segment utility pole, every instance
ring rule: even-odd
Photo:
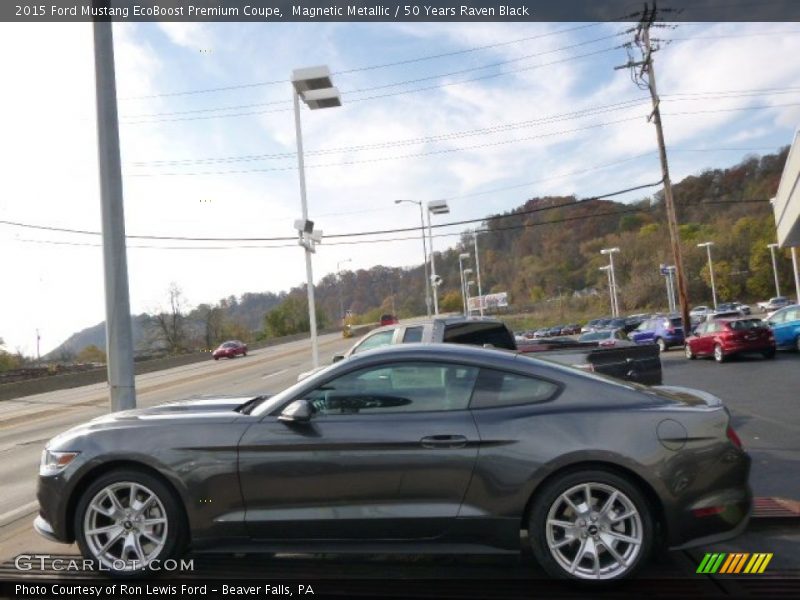
[[[112,412],[136,408],[132,331],[130,314],[120,153],[113,44],[112,23],[110,19],[105,21],[95,20],[93,25],[96,89],[98,145],[105,293],[107,368],[111,407]]]
[[[662,170],[666,213],[672,252],[674,260],[681,314],[685,331],[691,331],[688,293],[680,243],[680,238],[669,171],[660,110],[660,101],[657,91],[653,55],[658,49],[653,47],[650,35],[650,30],[656,20],[658,11],[654,2],[651,9],[645,4],[641,19],[635,33],[634,42],[641,54],[641,60],[634,60],[629,51],[629,62],[614,69],[622,69],[627,68],[631,70],[635,82],[640,88],[649,90],[653,106],[653,110],[650,116],[655,126]],[[629,43],[625,46],[630,50],[633,44]]]
[[[40,340],[41,338],[39,329],[37,327],[36,332],[36,347],[37,361],[37,365],[40,365],[41,361],[40,350]]]

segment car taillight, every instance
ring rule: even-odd
[[[731,425],[727,425],[726,434],[729,440],[739,449],[743,449],[742,443],[739,437]]]

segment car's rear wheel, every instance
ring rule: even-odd
[[[721,363],[726,362],[727,358],[723,350],[721,345],[716,344],[713,352],[714,358],[716,362]]]
[[[800,334],[795,340],[795,350],[798,352],[800,352]]]
[[[553,577],[581,580],[614,580],[630,577],[646,560],[653,543],[654,527],[648,506],[637,487],[621,476],[603,470],[588,470],[569,473],[550,482],[536,495],[529,521],[529,537],[534,555],[541,566]]]
[[[774,348],[764,351],[762,354],[765,359],[774,359],[776,355],[776,351]]]
[[[132,469],[121,469],[103,475],[90,484],[79,501],[74,517],[74,526],[77,542],[83,556],[94,561],[96,568],[101,568],[115,575],[123,576],[144,573],[150,564],[179,556],[184,552],[187,538],[182,509],[173,492],[158,478],[145,472]]]
[[[693,352],[688,342],[685,346],[685,355],[687,359],[693,360],[697,357],[696,356]]]
[[[656,343],[658,347],[660,352],[665,352],[669,349],[665,341],[661,338],[656,338]]]

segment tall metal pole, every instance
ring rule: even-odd
[[[675,267],[673,266],[669,268],[670,295],[671,301],[671,313],[677,312],[677,302],[675,286]]]
[[[798,270],[797,248],[792,246],[791,251],[796,291],[795,303],[800,304],[800,274]]]
[[[463,313],[466,317],[467,313],[466,295],[465,288],[466,287],[465,282],[463,266],[463,262],[461,256],[459,256],[459,263],[460,277],[461,289],[462,301]]]
[[[711,286],[712,290],[712,295],[714,310],[717,311],[717,297],[715,283],[713,265],[711,254],[711,245],[709,244],[706,246],[707,252],[709,269],[710,273]]]
[[[484,315],[483,297],[482,290],[480,266],[478,244],[478,235],[477,231],[473,231],[474,241],[474,246],[476,269],[478,292],[479,304],[479,308],[480,316],[483,317]]]
[[[431,226],[430,210],[427,211],[428,230],[429,240],[431,275],[430,273],[432,295],[434,308],[435,317],[439,315],[438,300],[438,287],[433,283],[436,277],[435,262],[435,253],[433,247],[432,227]]]
[[[307,283],[308,309],[309,313],[312,356],[312,366],[315,368],[319,366],[317,331],[313,274],[310,243],[312,241],[306,238],[303,245],[305,256]],[[297,149],[302,215],[303,222],[308,220],[308,211],[307,206],[302,135],[299,104],[300,100],[298,92],[293,88],[293,96]]]
[[[613,295],[613,305],[614,317],[619,317],[620,312],[619,309],[618,296],[613,257],[613,252],[609,254],[610,264],[610,272],[612,285]]]
[[[96,87],[98,144],[105,293],[107,368],[111,410],[116,411],[136,408],[132,331],[130,314],[122,185],[112,27],[111,21],[94,21],[93,26]]]
[[[426,290],[426,294],[425,299],[427,316],[430,317],[432,308],[431,291],[431,285],[429,273],[427,248],[425,232],[425,228],[423,210],[423,202],[419,201],[420,216],[421,222],[421,234],[423,246],[423,255],[424,259],[423,263],[424,267]]]
[[[776,258],[776,254],[775,250],[778,244],[769,244],[768,246],[771,252],[771,256],[773,271],[775,288],[776,292],[776,296],[780,296],[779,280],[778,275]]]
[[[666,271],[665,278],[666,289],[668,304],[668,312],[672,312],[673,310],[671,294],[671,278],[669,274],[669,270]]]

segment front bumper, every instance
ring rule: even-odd
[[[67,543],[57,537],[50,523],[41,515],[37,515],[33,523],[34,530],[40,535],[50,541],[61,543]]]

